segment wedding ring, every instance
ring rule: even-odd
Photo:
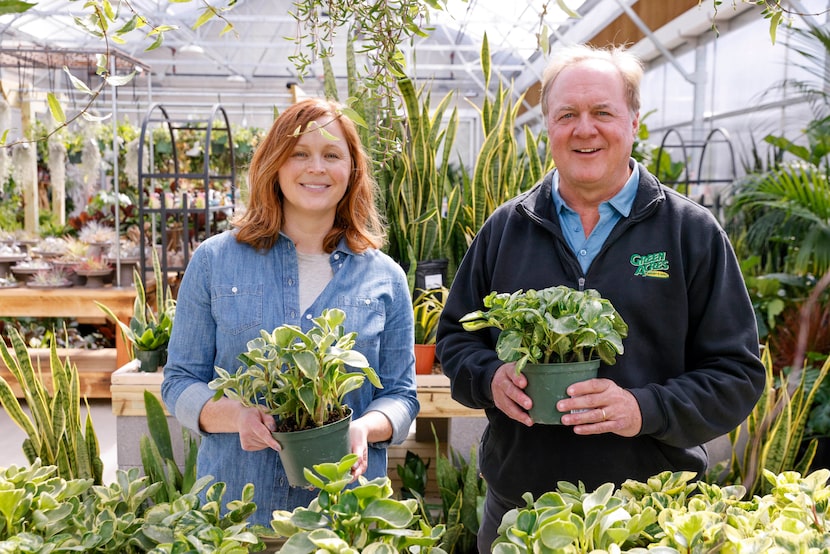
[[[607,421],[607,416],[605,411],[604,408],[601,408],[602,417],[602,421]]]

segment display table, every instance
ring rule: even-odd
[[[111,308],[121,321],[129,323],[136,295],[134,287],[119,288],[108,286],[96,289],[80,287],[49,289],[28,288],[24,287],[0,289],[0,317],[71,317],[86,322],[106,323],[106,317],[103,312],[94,302],[98,301]],[[89,398],[107,398],[110,393],[110,376],[118,368],[130,361],[129,350],[120,330],[115,330],[116,349],[104,349],[96,351],[77,349],[61,349],[61,358],[67,357],[78,367],[82,393]],[[0,375],[9,380],[13,387],[17,385],[6,368],[0,362]],[[33,356],[41,359],[41,367],[48,369],[48,349],[45,356]]]
[[[426,461],[435,458],[436,452],[435,438],[430,431],[434,428],[439,439],[443,455],[447,456],[450,443],[450,422],[452,418],[484,418],[484,411],[467,408],[451,398],[448,378],[441,374],[417,375],[417,393],[421,408],[416,421],[416,432],[412,432],[403,444],[388,447],[388,474],[396,490],[401,486],[396,469],[397,465],[404,463],[407,451],[412,451]],[[148,433],[144,402],[144,392],[149,391],[160,398],[160,388],[163,378],[163,372],[138,372],[138,363],[134,360],[113,373],[111,377],[111,389],[112,409],[116,419],[118,468],[142,467],[140,451],[140,437]],[[182,428],[176,419],[165,411],[176,460],[181,465],[183,457]],[[432,497],[438,498],[437,481],[435,473],[436,463],[430,463],[428,471],[429,478],[427,492]]]
[[[111,387],[112,409],[115,416],[144,416],[144,391],[148,390],[160,398],[160,388],[164,372],[141,372],[137,370],[137,364],[132,362],[121,367],[111,375]],[[443,419],[457,417],[484,417],[484,411],[467,408],[451,398],[448,378],[442,374],[417,375],[417,393],[420,404],[419,418]]]

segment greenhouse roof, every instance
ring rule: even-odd
[[[119,62],[117,72],[128,72],[131,64],[139,73],[132,86],[133,103],[148,105],[151,97],[195,105],[220,103],[246,107],[249,111],[278,109],[294,100],[297,90],[289,85],[299,85],[301,91],[311,95],[322,95],[322,64],[318,61],[311,66],[309,74],[301,81],[291,57],[296,51],[297,22],[291,14],[294,0],[239,0],[224,16],[227,21],[216,17],[194,30],[193,25],[205,4],[195,0],[183,3],[164,0],[135,0],[119,4],[126,22],[130,5],[154,25],[167,24],[178,28],[165,34],[163,45],[147,51],[150,41],[139,30],[128,33],[125,44],[111,45]],[[429,30],[427,37],[418,37],[410,44],[400,45],[407,60],[407,72],[419,83],[429,82],[436,96],[451,90],[475,103],[486,94],[479,61],[482,38],[487,32],[495,82],[514,83],[518,95],[539,82],[545,59],[537,46],[537,35],[545,24],[554,45],[589,41],[622,16],[635,20],[632,33],[618,34],[608,39],[631,44],[648,43],[648,51],[660,51],[664,40],[639,20],[637,0],[536,0],[513,2],[498,0],[447,0],[447,9],[432,15],[423,28]],[[69,52],[99,53],[105,45],[101,39],[81,30],[75,21],[88,16],[86,2],[67,0],[39,0],[28,12],[0,16],[0,66],[16,67],[1,74],[4,79],[40,90],[54,90],[56,83],[70,83],[56,74],[65,65],[74,67]],[[678,11],[689,12],[696,22],[685,21],[685,28],[669,30],[668,42],[675,41],[694,27],[711,27],[711,12],[699,6],[697,0],[676,1]],[[339,87],[346,78],[344,29],[336,41],[332,63]],[[56,72],[35,72],[42,63],[52,63]],[[94,68],[87,59],[75,61],[93,67],[86,75],[87,80],[95,79]],[[580,14],[579,18],[569,17],[559,4]],[[51,58],[49,52],[67,51],[65,58]],[[39,49],[44,53],[37,58],[30,53]],[[222,32],[229,21],[234,30]]]

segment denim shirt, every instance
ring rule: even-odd
[[[257,511],[251,520],[268,526],[273,510],[305,506],[318,492],[289,486],[278,453],[270,448],[254,452],[242,451],[237,433],[207,433],[199,429],[200,410],[215,395],[206,384],[215,377],[214,365],[233,372],[240,366],[237,356],[246,350],[247,341],[259,336],[261,328],[270,331],[282,324],[298,325],[306,332],[324,308],[336,307],[346,311],[345,332],[358,331],[355,349],[364,354],[381,379],[384,389],[377,389],[366,380],[361,388],[347,394],[346,401],[357,419],[371,409],[385,414],[394,428],[391,442],[369,445],[367,479],[387,475],[386,445],[402,443],[419,411],[414,370],[414,322],[408,285],[402,268],[382,252],[372,249],[357,255],[343,242],[329,255],[334,277],[305,313],[300,311],[297,255],[293,242],[282,234],[272,249],[263,252],[236,241],[233,230],[207,239],[194,252],[181,283],[161,391],[168,410],[186,427],[201,435],[197,467],[198,476],[210,475],[228,486],[223,502],[239,499],[245,483],[254,483]]]

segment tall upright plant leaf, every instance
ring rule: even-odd
[[[12,375],[19,383],[29,414],[23,410],[20,401],[14,394],[10,384],[0,375],[0,402],[10,417],[26,434],[22,447],[25,456],[31,464],[39,457],[44,465],[56,465],[61,477],[66,479],[91,478],[95,484],[102,484],[103,464],[100,458],[98,442],[88,409],[85,424],[81,420],[79,381],[77,368],[68,358],[62,362],[57,354],[56,340],[50,343],[50,366],[54,396],[49,392],[43,380],[41,371],[34,368],[23,337],[16,329],[11,329],[8,334],[14,354],[9,350],[4,341],[0,339],[0,355]]]

